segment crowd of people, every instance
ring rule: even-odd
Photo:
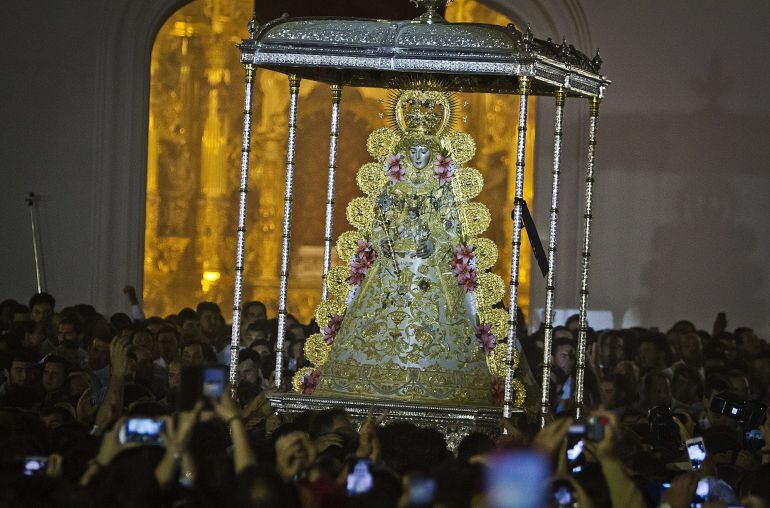
[[[145,317],[134,288],[126,287],[129,312],[105,316],[87,304],[58,309],[53,295],[37,293],[27,302],[4,300],[0,307],[0,506],[96,506],[100,507],[191,506],[317,507],[368,506],[517,507],[562,506],[635,508],[645,506],[765,506],[770,497],[770,423],[764,418],[770,397],[770,347],[749,328],[728,328],[725,315],[719,314],[711,331],[698,330],[691,322],[679,321],[665,333],[652,329],[588,330],[584,419],[573,420],[578,322],[575,316],[553,330],[550,378],[551,405],[545,426],[541,427],[536,399],[524,419],[502,420],[500,436],[470,433],[451,451],[439,430],[394,420],[376,410],[359,426],[340,408],[300,414],[290,420],[274,413],[267,398],[269,392],[290,390],[291,374],[308,364],[303,351],[304,339],[319,330],[315,323],[304,325],[288,315],[286,327],[287,353],[281,386],[274,386],[277,319],[270,319],[262,302],[244,304],[236,392],[205,393],[197,403],[185,404],[181,395],[183,372],[205,365],[229,365],[231,332],[217,303],[205,302],[166,317]],[[521,340],[532,382],[542,381],[543,328]],[[694,457],[691,444],[706,453]]]

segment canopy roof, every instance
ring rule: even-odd
[[[535,95],[551,95],[562,85],[570,96],[601,97],[609,80],[598,72],[602,61],[597,54],[592,60],[565,42],[559,44],[534,38],[530,30],[522,32],[513,25],[503,26],[487,24],[448,22],[437,16],[426,16],[408,21],[321,17],[295,18],[285,16],[259,27],[251,25],[252,37],[239,44],[242,63],[252,63],[260,67],[313,80],[344,85],[395,88],[407,77],[420,79],[446,90],[474,92],[518,93],[518,76],[529,76],[533,78],[531,93]]]

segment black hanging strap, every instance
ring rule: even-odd
[[[535,223],[524,199],[516,198],[514,200],[515,204],[520,203],[521,205],[523,223],[532,248],[535,259],[536,259],[541,272],[544,277],[548,274],[548,264],[545,252],[542,245]],[[512,220],[514,217],[514,210],[511,213]]]

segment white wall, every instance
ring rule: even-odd
[[[125,309],[125,298],[120,289],[127,283],[141,287],[144,228],[144,190],[145,182],[150,49],[156,31],[173,9],[189,0],[82,0],[65,2],[54,0],[5,1],[0,23],[0,186],[0,298],[16,298],[24,303],[36,289],[28,212],[24,203],[25,192],[33,191],[43,196],[39,211],[46,289],[56,296],[58,307],[89,301],[107,313]]]
[[[510,8],[532,19],[535,34],[560,39],[563,32],[587,53],[600,45],[605,63],[602,70],[614,81],[602,106],[599,133],[590,307],[613,311],[618,325],[627,309],[636,309],[644,324],[665,328],[684,317],[707,329],[717,311],[726,311],[731,326],[750,324],[770,339],[769,281],[767,271],[770,149],[764,139],[770,114],[769,3],[756,0],[716,1],[564,0],[544,12],[535,0],[520,0]],[[108,312],[123,308],[122,284],[141,284],[144,208],[144,174],[149,56],[152,35],[170,10],[185,0],[81,0],[77,2],[30,0],[6,3],[0,22],[0,259],[0,296],[26,300],[34,289],[34,271],[24,192],[32,190],[42,194],[41,227],[48,287],[63,305],[89,300]],[[577,258],[585,146],[585,104],[569,103],[565,131],[564,176],[558,306],[574,307],[577,293]],[[542,99],[539,106],[536,214],[542,238],[547,238],[553,103]],[[533,275],[533,302],[544,301],[542,277]]]

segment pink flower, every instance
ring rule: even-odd
[[[454,260],[454,263],[450,262],[453,269],[454,274],[458,277],[461,273],[473,271],[473,267],[466,263],[460,260]]]
[[[342,316],[337,315],[333,315],[327,324],[324,328],[322,334],[324,339],[328,345],[332,345],[342,322]]]
[[[374,251],[373,250],[373,246],[370,241],[366,240],[358,240],[357,243],[357,253],[368,252]]]
[[[377,253],[374,249],[372,244],[367,240],[361,240],[357,242],[357,251],[352,260],[350,266],[350,274],[348,280],[350,284],[356,285],[360,284],[363,280],[367,271],[372,265],[377,257]]]
[[[469,263],[475,256],[475,246],[471,245],[462,245],[455,248],[455,258],[464,262]]]
[[[348,278],[348,282],[352,285],[358,285],[362,283],[365,277],[366,270],[358,265],[351,265],[350,274]]]
[[[496,339],[494,335],[491,331],[491,325],[487,324],[482,324],[475,327],[475,331],[480,347],[484,350],[485,356],[489,355],[496,345]]]
[[[307,395],[311,395],[316,388],[320,377],[320,372],[314,369],[310,374],[303,376],[301,384],[302,394]]]
[[[386,159],[385,165],[390,181],[394,184],[403,180],[405,175],[405,170],[402,164],[403,154],[399,153],[392,155],[388,155]]]
[[[403,154],[398,153],[396,154],[392,154],[387,156],[385,164],[388,169],[394,166],[400,166],[403,158]]]
[[[439,181],[439,185],[443,186],[452,179],[455,171],[455,163],[451,158],[438,154],[434,163],[434,177]]]
[[[455,168],[455,164],[453,160],[449,157],[444,156],[440,154],[436,158],[435,163],[434,161],[434,166],[438,168],[442,168],[449,171],[454,172]]]
[[[458,285],[460,285],[467,292],[472,292],[475,288],[477,277],[475,270],[470,269],[466,271],[460,272],[457,276]]]

